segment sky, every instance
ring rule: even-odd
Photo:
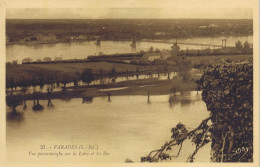
[[[157,19],[192,18],[205,19],[253,19],[253,10],[249,8],[7,8],[6,13],[6,18],[9,19],[115,19],[119,18],[134,19],[148,19],[152,18]]]
[[[147,18],[145,19],[154,18],[160,19],[167,18],[197,18],[201,19],[205,18],[214,19],[253,19],[253,8],[258,5],[257,0],[36,0],[5,0],[6,14],[6,18],[15,19],[85,19],[128,18],[138,19],[139,18]]]

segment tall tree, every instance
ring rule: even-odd
[[[88,84],[88,85],[95,79],[95,75],[92,70],[92,69],[85,69],[82,74],[82,81]]]

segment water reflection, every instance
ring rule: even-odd
[[[6,101],[7,106],[9,106],[12,112],[16,112],[16,107],[22,104],[23,100],[23,97],[20,95],[9,95],[11,96],[7,96]]]
[[[49,107],[53,107],[53,106],[52,102],[50,98],[48,98],[48,101],[47,106]]]
[[[150,98],[150,91],[148,91],[147,98],[147,104],[150,104],[151,103]]]
[[[108,95],[108,102],[111,102],[111,93],[108,93],[107,97]]]
[[[24,99],[24,103],[23,110],[26,110],[27,108],[26,99]]]
[[[198,91],[189,92],[191,91],[177,92],[173,90],[172,89],[172,93],[169,95],[169,99],[168,101],[170,105],[170,107],[172,107],[179,104],[184,107],[187,106],[191,106],[189,105],[194,104],[195,101],[200,101],[201,99],[200,93],[196,92]],[[188,97],[190,98],[187,98]]]
[[[36,45],[32,45],[33,49],[42,49],[44,46],[41,44],[34,44]],[[49,46],[48,45],[48,47],[49,47]]]
[[[25,105],[23,107],[25,110],[26,106],[27,108],[26,103],[24,99],[21,95],[11,95],[6,98],[6,103],[10,110],[11,111],[7,112],[6,117],[7,121],[11,121],[20,122],[24,119],[24,117],[22,112],[18,112],[16,108],[20,105]],[[23,103],[24,101],[24,104]]]
[[[190,99],[182,99],[184,100],[180,100],[181,107],[182,106],[188,106],[192,104],[193,103],[194,105],[194,101]]]
[[[7,112],[7,113],[6,117],[7,121],[16,122],[20,122],[24,120],[24,113],[20,112],[15,112],[11,111],[13,112]]]
[[[34,99],[33,103],[34,101],[33,106],[33,108],[32,106],[33,111],[43,111],[44,107],[38,102],[40,101],[38,97],[36,100],[36,103]]]
[[[93,101],[93,97],[85,96],[87,97],[82,97],[82,104],[87,103],[92,103]]]
[[[110,98],[114,102],[107,103],[109,96],[87,98],[86,102],[82,106],[83,97],[79,98],[73,98],[68,102],[63,99],[51,99],[52,103],[55,104],[55,108],[44,107],[44,112],[34,112],[31,107],[33,104],[33,100],[27,100],[27,111],[22,114],[8,114],[7,119],[13,121],[6,124],[7,138],[7,151],[8,159],[19,161],[27,160],[32,157],[27,157],[28,147],[32,148],[36,148],[43,142],[47,145],[51,145],[59,143],[64,144],[68,144],[75,143],[79,144],[87,142],[90,144],[94,144],[98,143],[102,149],[107,150],[112,154],[109,158],[99,157],[90,158],[82,157],[81,162],[123,162],[128,157],[135,162],[140,162],[140,156],[145,155],[153,149],[158,147],[170,138],[170,131],[172,127],[181,122],[191,129],[197,127],[200,122],[210,114],[207,111],[205,103],[193,92],[188,95],[181,95],[178,91],[176,94],[176,100],[177,104],[170,108],[168,100],[170,95],[154,95],[150,91],[150,98],[151,104],[147,104],[148,99],[147,95],[125,96],[115,96],[113,93]],[[191,99],[195,103],[183,106],[180,100]],[[208,160],[210,155],[208,151],[202,155],[203,162]],[[15,110],[22,111],[23,105],[21,102]],[[189,153],[191,147],[183,148],[183,153]],[[185,162],[187,157],[185,154],[184,159],[177,159],[178,162]],[[48,103],[47,99],[39,102],[44,105]],[[91,100],[91,104],[87,104],[88,111],[87,113],[85,104]],[[121,150],[127,150],[123,155]],[[20,123],[15,124],[15,120]]]
[[[62,97],[61,100],[66,102],[70,102],[71,100],[71,98],[69,97]]]

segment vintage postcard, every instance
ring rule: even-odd
[[[195,0],[172,1],[162,0],[128,0],[68,1],[44,0],[35,2],[28,0],[16,1],[1,1],[1,92],[1,166],[94,166],[188,166],[192,165],[205,166],[259,166],[259,16],[258,1],[254,0]]]

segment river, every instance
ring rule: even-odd
[[[137,42],[136,50],[134,52],[130,46],[131,42],[129,41],[101,41],[101,46],[97,47],[95,44],[95,41],[86,41],[84,42],[57,43],[42,44],[22,45],[7,45],[6,50],[6,61],[9,62],[16,60],[21,63],[23,59],[29,57],[35,61],[39,59],[43,60],[45,57],[49,57],[53,59],[53,60],[57,57],[62,57],[62,59],[82,59],[86,58],[90,55],[98,55],[101,53],[106,54],[127,53],[138,52],[142,50],[147,51],[151,46],[155,49],[157,48],[161,50],[164,49],[171,49],[172,44],[168,43],[144,42]],[[226,39],[227,46],[235,46],[235,42],[239,40],[243,43],[247,41],[252,44],[253,40],[253,36],[232,36],[228,37],[206,37],[194,38],[178,39],[178,42],[193,43],[205,44],[218,45],[222,45],[222,39]],[[181,50],[192,49],[201,49],[204,47],[199,46],[185,45],[180,45]],[[167,40],[167,42],[174,42],[174,40]]]
[[[69,162],[76,159],[79,162],[124,162],[127,158],[140,163],[140,157],[148,154],[151,150],[160,148],[166,141],[169,141],[171,134],[171,128],[180,122],[186,125],[189,130],[191,130],[198,126],[201,120],[209,116],[209,113],[206,108],[206,104],[201,99],[201,95],[196,92],[191,92],[187,94],[177,94],[173,106],[168,103],[169,95],[158,95],[150,97],[151,103],[147,103],[147,96],[111,96],[111,102],[108,102],[107,97],[96,97],[89,103],[82,103],[82,99],[78,98],[67,100],[52,100],[54,107],[47,107],[47,101],[41,100],[40,103],[44,106],[44,110],[36,112],[32,110],[33,101],[27,101],[27,109],[23,111],[23,105],[17,106],[17,111],[22,114],[21,119],[17,120],[7,119],[6,129],[7,145],[7,160],[14,163],[33,162],[40,162],[48,160],[48,162]],[[96,156],[63,156],[59,157],[51,156],[30,156],[28,152],[72,152],[74,151],[78,153],[78,150],[54,150],[53,147],[58,144],[80,144],[90,146],[98,147],[97,151],[107,155]],[[210,143],[200,150],[195,158],[195,162],[210,162]],[[188,156],[191,154],[194,147],[189,141],[185,142],[181,153],[178,158],[172,161],[185,162]],[[45,145],[47,149],[40,149],[40,145]],[[86,149],[87,152],[92,152],[93,150]],[[7,114],[11,113],[8,110]]]
[[[68,100],[52,100],[54,107],[47,107],[47,101],[41,100],[40,103],[44,106],[44,110],[36,112],[32,110],[33,102],[27,101],[28,108],[24,111],[22,105],[18,106],[19,120],[7,119],[6,128],[7,161],[18,163],[27,162],[39,162],[46,161],[46,156],[40,156],[40,157],[29,155],[30,152],[70,152],[72,155],[74,151],[78,154],[79,150],[53,150],[54,145],[64,144],[65,145],[72,144],[98,147],[98,150],[84,150],[90,153],[94,151],[102,153],[102,156],[63,156],[59,157],[51,156],[47,156],[49,162],[69,162],[73,160],[77,160],[77,162],[123,162],[128,158],[136,162],[140,162],[140,157],[148,154],[151,150],[160,148],[167,141],[169,141],[171,134],[171,128],[180,122],[186,125],[191,130],[195,128],[205,118],[209,116],[206,105],[202,100],[201,95],[191,91],[191,94],[178,94],[175,102],[171,106],[168,101],[170,95],[159,95],[150,97],[151,103],[147,104],[147,96],[111,96],[111,102],[108,102],[107,97],[94,97],[92,102],[82,104],[82,99],[78,98]],[[131,53],[130,41],[102,41],[100,47],[95,46],[94,41],[81,42],[60,43],[29,45],[7,45],[6,50],[6,61],[10,62],[17,59],[20,64],[23,58],[29,57],[35,60],[39,59],[61,57],[64,59],[71,59],[75,58],[80,59],[85,58],[89,55],[98,55],[100,51],[105,54],[124,53]],[[221,45],[221,41],[222,37],[214,37],[210,38],[201,38],[179,39],[179,42],[210,44]],[[170,49],[171,44],[151,42],[137,42],[136,52],[149,49],[151,47],[161,49]],[[197,152],[195,162],[210,162],[210,143]],[[180,157],[171,161],[185,162],[187,158],[195,148],[189,141],[184,143]],[[252,36],[244,36],[242,37],[227,37],[227,46],[234,46],[237,40],[243,41],[253,42]],[[199,49],[202,47],[180,45],[181,49]],[[40,149],[40,145],[45,145],[47,149]],[[150,76],[139,76],[140,79],[144,78]],[[126,80],[118,78],[117,82]],[[7,108],[7,115],[10,114],[9,108]],[[131,77],[128,79],[136,79],[136,77]],[[166,75],[161,79],[167,79]]]

